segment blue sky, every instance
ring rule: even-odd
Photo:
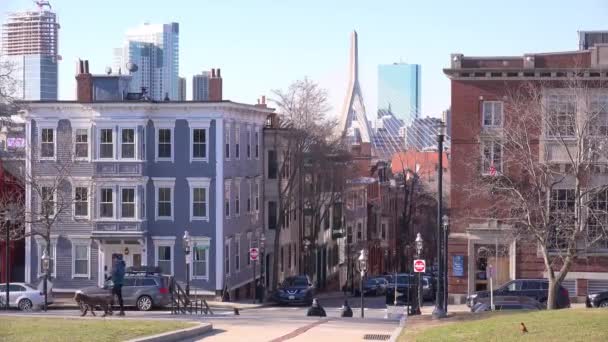
[[[360,78],[368,114],[375,114],[377,93],[377,65],[399,61],[422,64],[422,114],[436,116],[450,104],[450,83],[441,70],[449,65],[449,53],[458,52],[468,55],[520,55],[526,52],[574,50],[578,47],[577,30],[608,29],[608,0],[580,0],[492,1],[484,0],[446,1],[428,0],[424,1],[314,0],[300,1],[238,0],[50,0],[60,20],[60,53],[64,59],[60,65],[60,99],[75,98],[74,63],[77,58],[90,59],[92,71],[101,73],[112,61],[112,48],[120,46],[126,29],[144,22],[163,23],[175,21],[180,23],[180,74],[189,78],[195,73],[215,67],[222,68],[225,98],[241,102],[253,103],[261,95],[269,95],[272,89],[287,87],[291,81],[308,76],[328,89],[333,113],[340,112],[347,82],[347,69],[350,31],[356,29],[359,34]],[[4,12],[33,7],[31,0],[0,0],[0,10],[4,21]],[[191,84],[189,79],[188,90],[190,96]]]

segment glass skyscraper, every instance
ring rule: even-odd
[[[209,100],[209,81],[212,74],[208,71],[204,71],[198,75],[194,75],[192,80],[193,86],[193,101],[205,101]]]
[[[408,126],[414,119],[418,117],[421,109],[421,66],[417,64],[395,63],[394,64],[378,65],[378,115],[384,112],[392,112],[395,117],[401,120]]]

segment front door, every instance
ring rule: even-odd
[[[106,249],[103,268],[107,278],[111,273],[113,265],[113,261],[118,255],[122,256],[125,263],[126,267],[138,266],[142,266],[143,262],[143,257],[141,247],[138,245],[107,245],[103,247]]]

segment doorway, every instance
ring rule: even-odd
[[[507,245],[501,244],[486,245],[477,244],[475,246],[474,277],[474,291],[482,291],[489,290],[489,286],[490,276],[492,279],[494,289],[510,280],[510,274],[509,249]]]

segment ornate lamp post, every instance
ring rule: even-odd
[[[443,172],[443,146],[445,126],[442,122],[439,128],[437,137],[438,147],[438,173],[437,177],[438,189],[437,218],[437,229],[436,233],[438,268],[437,295],[435,308],[432,314],[434,318],[445,318],[447,315],[445,310],[444,297],[445,264],[444,266],[445,258],[442,254],[444,244],[442,230],[443,200],[442,202],[443,186],[442,180]]]
[[[368,258],[365,249],[362,249],[359,256],[358,261],[360,276],[360,285],[361,307],[361,318],[364,318],[364,297],[363,284],[364,280],[367,270],[367,264]]]
[[[449,222],[449,218],[447,215],[443,215],[442,219],[443,227],[443,256],[444,260],[443,265],[444,263],[443,284],[443,299],[444,311],[447,316],[448,296],[448,271],[447,267],[448,263],[448,242]]]
[[[421,308],[423,304],[422,295],[422,285],[421,283],[422,275],[420,272],[416,275],[418,276],[417,283],[417,306],[415,312],[417,314],[421,314]],[[418,232],[415,240],[415,244],[417,259],[421,259],[421,255],[423,248],[423,240],[420,233],[419,234]]]
[[[261,304],[264,300],[265,294],[266,280],[265,282],[266,277],[265,258],[265,248],[266,238],[264,233],[261,233],[261,235],[259,239],[260,257],[260,285],[262,290],[260,292],[260,300]]]
[[[43,285],[44,299],[44,309],[45,313],[47,311],[48,301],[48,290],[47,286],[48,280],[48,275],[50,263],[50,257],[49,257],[47,249],[48,249],[48,243],[44,250],[41,258],[44,275]]]
[[[191,238],[189,233],[187,230],[184,232],[183,241],[183,245],[185,254],[186,270],[186,295],[189,296],[190,290],[190,265],[192,258],[190,252],[191,254]]]
[[[306,275],[310,276],[309,272],[308,271],[309,253],[311,242],[310,240],[306,238],[303,243],[304,243],[305,258],[305,262],[304,269]]]

